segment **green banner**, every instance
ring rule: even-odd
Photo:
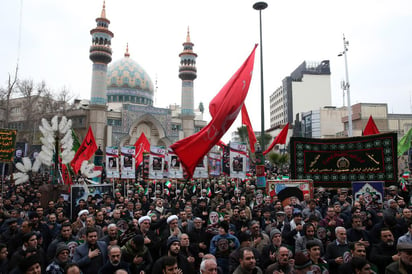
[[[0,129],[0,162],[10,162],[12,161],[15,148],[15,144],[17,131],[16,130],[4,129]]]

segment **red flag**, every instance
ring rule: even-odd
[[[255,152],[255,148],[256,138],[250,121],[247,110],[245,104],[243,104],[242,109],[242,124],[246,126],[248,133],[249,142],[251,151],[253,153]]]
[[[70,191],[70,187],[73,183],[72,180],[69,170],[69,168],[64,164],[61,165],[62,171],[62,173],[63,181],[65,185],[69,185],[69,189]]]
[[[138,167],[143,160],[143,153],[146,152],[150,152],[150,144],[144,133],[142,132],[140,136],[134,145],[136,149],[135,158],[135,163]]]
[[[85,138],[76,153],[72,161],[71,160],[71,165],[76,175],[79,171],[81,167],[82,162],[86,160],[86,161],[90,159],[96,151],[97,150],[97,146],[91,127],[89,127],[88,131]]]
[[[212,119],[208,125],[198,132],[175,143],[171,147],[179,157],[188,174],[189,178],[191,178],[197,164],[202,157],[217,143],[230,127],[238,115],[245,99],[248,91],[252,75],[256,45],[244,63],[209,104],[209,109]]]
[[[263,155],[265,155],[271,151],[276,144],[284,144],[286,143],[286,139],[288,131],[289,123],[282,129],[282,130],[274,140],[268,149],[263,152]]]
[[[378,134],[380,133],[380,132],[377,127],[372,117],[373,116],[370,116],[368,121],[365,127],[363,132],[363,136]]]

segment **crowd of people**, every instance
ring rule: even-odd
[[[73,207],[63,194],[45,203],[39,188],[43,184],[41,179],[16,186],[12,181],[5,181],[3,187],[4,191],[0,203],[0,273],[160,273],[225,273],[284,273],[412,273],[412,217],[409,192],[401,192],[395,185],[385,189],[384,203],[367,203],[362,195],[354,200],[350,189],[340,188],[332,191],[316,187],[316,195],[305,194],[302,200],[289,196],[287,202],[256,187],[253,178],[237,183],[227,178],[215,178],[202,183],[194,180],[188,184],[174,184],[166,191],[160,183],[155,184],[142,180],[138,183],[144,191],[138,187],[128,188],[123,194],[120,187],[113,195],[106,193],[81,199]]]

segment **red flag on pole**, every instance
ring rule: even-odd
[[[265,155],[271,151],[276,144],[284,144],[286,143],[286,139],[288,131],[289,123],[282,129],[282,130],[274,140],[268,149],[263,152],[263,155]]]
[[[96,151],[97,150],[97,146],[91,127],[89,127],[88,131],[85,138],[76,153],[72,161],[71,160],[71,165],[76,175],[79,171],[81,167],[82,162],[86,160],[86,161],[90,159]]]
[[[134,145],[136,149],[135,158],[135,163],[138,167],[143,160],[143,153],[146,152],[150,152],[150,144],[144,133],[142,132],[140,136]]]
[[[365,127],[363,132],[363,136],[378,134],[380,133],[380,132],[377,127],[372,117],[372,115],[370,115],[369,119]]]
[[[246,126],[248,133],[249,142],[251,151],[253,153],[255,152],[255,148],[256,138],[251,124],[247,110],[245,104],[243,104],[242,109],[242,124]]]
[[[202,157],[217,143],[230,127],[238,115],[248,92],[253,70],[255,52],[257,45],[255,45],[254,49],[244,63],[209,104],[209,109],[212,119],[208,125],[198,132],[173,144],[171,148],[179,157],[188,174],[189,178],[191,178],[197,164]]]

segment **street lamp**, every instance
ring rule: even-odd
[[[344,34],[343,35],[343,41],[344,51],[337,55],[340,56],[344,56],[345,65],[345,69],[346,81],[343,81],[342,86],[343,89],[347,91],[347,95],[348,113],[348,137],[352,137],[353,136],[352,131],[352,112],[350,98],[350,88],[348,72],[347,56],[349,41],[347,41]]]
[[[258,2],[253,5],[254,9],[259,11],[260,33],[260,62],[261,84],[261,138],[260,145],[256,151],[256,165],[257,187],[266,187],[266,180],[264,172],[265,168],[264,164],[264,157],[263,152],[265,148],[264,135],[264,87],[263,82],[264,84],[263,77],[263,54],[262,31],[262,19],[261,14],[262,10],[267,8],[268,4],[264,2]]]
[[[265,148],[264,137],[264,87],[263,82],[264,84],[263,77],[263,54],[262,33],[262,22],[261,11],[267,8],[268,4],[264,2],[258,2],[253,5],[254,9],[259,11],[260,32],[260,64],[261,70],[260,68],[261,78],[261,144],[262,152]],[[262,163],[260,164],[263,164],[263,153],[262,156]]]

